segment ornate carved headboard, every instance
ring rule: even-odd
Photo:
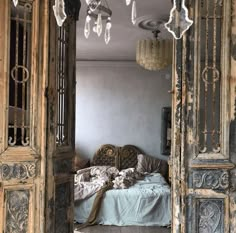
[[[132,167],[136,167],[137,163],[137,155],[144,153],[139,148],[133,145],[126,145],[122,147],[118,147],[110,144],[105,144],[100,147],[95,154],[91,163],[93,165],[108,165],[117,167],[120,170]]]

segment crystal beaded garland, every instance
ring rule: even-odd
[[[153,71],[162,69],[166,67],[172,63],[172,40],[152,40],[148,39],[150,40],[139,40],[137,44],[136,51],[136,62],[141,66],[148,70],[149,70]]]

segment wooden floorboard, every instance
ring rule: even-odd
[[[75,230],[74,233],[170,233],[171,231],[171,229],[170,228],[162,227],[149,227],[131,226],[127,227],[109,226],[96,225],[94,226],[86,227],[86,228],[79,230],[80,231]],[[76,230],[76,225],[75,224],[75,228]]]

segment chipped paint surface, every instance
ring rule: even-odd
[[[173,133],[171,161],[172,167],[172,204],[173,210],[172,233],[212,232],[217,232],[221,233],[236,232],[236,186],[232,185],[235,181],[236,173],[234,168],[236,163],[236,158],[235,154],[230,154],[229,145],[229,122],[235,118],[236,112],[236,32],[236,0],[228,1],[217,1],[224,11],[222,23],[222,44],[227,46],[222,47],[222,64],[220,68],[222,77],[221,108],[222,120],[220,124],[222,134],[221,143],[222,148],[220,153],[208,151],[200,155],[199,150],[199,95],[201,86],[199,82],[200,72],[200,63],[204,61],[204,57],[200,56],[200,43],[203,43],[200,32],[199,14],[201,7],[205,7],[206,1],[194,1],[190,0],[185,2],[189,8],[190,16],[194,21],[194,26],[187,32],[182,40],[175,42],[175,48],[176,52],[173,67],[173,85],[174,89],[173,102]],[[208,224],[204,222],[207,217],[205,213],[209,211],[218,220],[214,223],[209,219]],[[231,18],[229,13],[232,9],[232,25],[230,23]],[[230,40],[232,41],[231,51],[228,45]],[[231,27],[228,25],[232,26],[232,37],[229,38]]]

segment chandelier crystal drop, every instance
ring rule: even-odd
[[[18,0],[13,0],[13,3],[15,7],[18,5]]]
[[[93,32],[94,32],[100,37],[103,31],[103,27],[105,27],[104,39],[106,44],[108,44],[110,40],[111,36],[111,26],[112,28],[111,19],[112,12],[108,5],[106,0],[86,0],[86,3],[89,3],[87,10],[87,14],[85,22],[84,30],[84,34],[87,39],[90,35],[91,21],[93,22],[93,27],[92,25]],[[105,26],[103,26],[103,21],[107,22]],[[97,6],[96,8],[93,6]]]
[[[100,37],[102,32],[103,27],[102,22],[102,17],[101,13],[99,13],[97,18],[96,25],[96,31],[98,36]]]
[[[126,4],[127,6],[130,5],[131,1],[132,0],[126,0]]]
[[[185,5],[185,0],[182,0],[181,3],[181,7],[180,12],[178,9],[177,11],[176,0],[174,0],[173,4],[173,8],[171,9],[170,14],[169,20],[165,25],[165,26],[169,32],[173,35],[175,39],[181,39],[183,35],[190,27],[193,23],[193,21],[189,19],[188,14],[188,10]]]
[[[86,17],[84,31],[85,38],[88,38],[90,34],[90,30],[91,26],[90,25],[91,18],[88,14]]]
[[[63,24],[67,17],[67,16],[65,12],[65,5],[64,0],[55,0],[55,5],[53,5],[53,9],[56,20],[57,23],[60,28]]]
[[[107,21],[105,31],[104,37],[106,45],[107,44],[108,44],[111,38],[110,32],[112,25],[110,21]]]
[[[136,1],[134,0],[132,4],[132,7],[131,20],[134,25],[136,23],[137,13]]]

